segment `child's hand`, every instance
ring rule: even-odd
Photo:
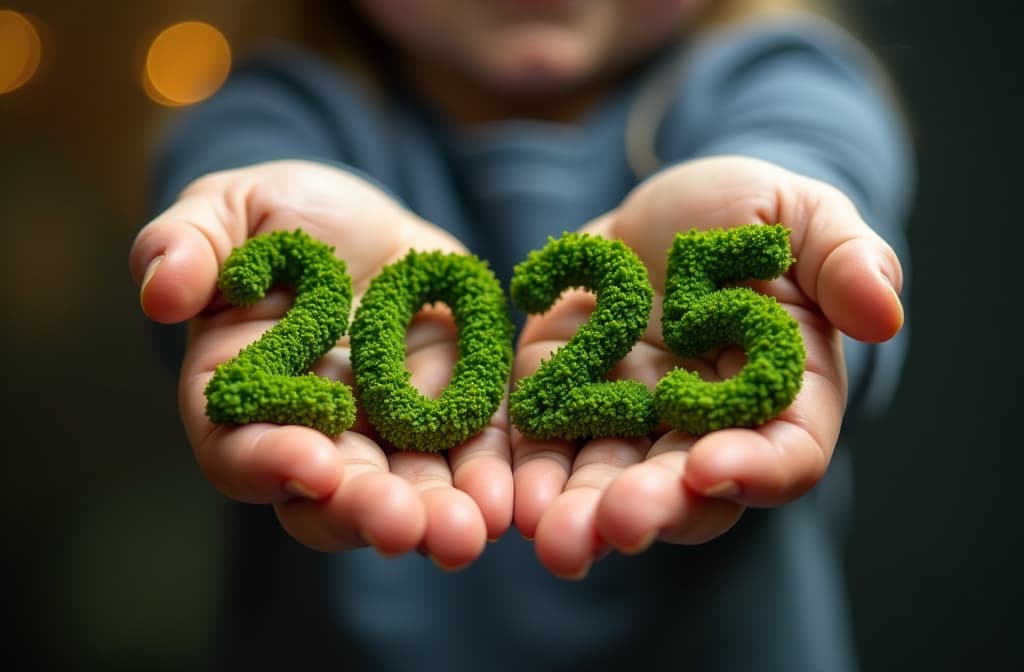
[[[379,269],[403,256],[408,249],[463,251],[458,241],[405,210],[364,180],[323,165],[293,161],[272,163],[209,175],[190,185],[174,205],[139,232],[131,253],[131,266],[147,316],[167,324],[191,319],[189,340],[181,372],[179,398],[184,424],[203,474],[225,495],[245,503],[272,503],[283,526],[297,541],[319,550],[340,551],[370,544],[387,555],[419,548],[445,567],[463,566],[481,554],[487,538],[498,538],[510,525],[513,496],[505,405],[483,432],[446,455],[408,452],[384,452],[362,415],[354,428],[333,439],[307,427],[257,423],[240,426],[214,426],[205,415],[204,389],[215,368],[265,333],[291,306],[287,291],[274,291],[248,310],[231,306],[217,295],[216,284],[220,267],[231,250],[258,233],[299,228],[336,249],[353,279],[356,302]],[[454,324],[447,310],[435,309],[415,319],[408,333],[408,361],[414,385],[428,394],[438,392],[447,381],[457,355]],[[316,373],[353,384],[346,337],[315,366]]]
[[[534,538],[539,559],[555,574],[568,577],[583,575],[595,557],[610,547],[629,554],[643,551],[656,540],[690,545],[712,539],[732,527],[747,506],[779,506],[800,497],[822,477],[837,441],[846,402],[846,378],[839,330],[860,341],[881,342],[893,336],[902,326],[903,314],[898,295],[902,278],[900,265],[892,249],[863,222],[850,200],[830,186],[749,158],[717,158],[690,162],[657,175],[636,189],[619,209],[590,224],[585,230],[610,238],[621,238],[647,265],[656,294],[647,334],[612,372],[616,377],[638,379],[652,387],[679,360],[664,347],[660,326],[667,254],[676,233],[693,228],[727,228],[750,223],[782,223],[790,229],[795,263],[783,278],[750,284],[775,296],[799,323],[808,355],[802,389],[793,404],[775,419],[755,429],[725,429],[697,438],[675,429],[653,439],[597,439],[579,448],[564,441],[531,441],[512,431],[515,481],[515,524],[524,535]],[[546,315],[529,318],[517,350],[515,378],[530,374],[553,350],[568,341],[593,306],[593,296],[581,291],[569,294]],[[736,347],[727,347],[685,364],[712,381],[736,374],[745,359]]]

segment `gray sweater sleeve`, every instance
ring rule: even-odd
[[[640,557],[613,555],[596,564],[587,584],[557,582],[536,563],[532,546],[509,534],[464,573],[438,575],[432,564],[413,554],[387,563],[364,551],[327,556],[309,571],[282,571],[281,557],[308,570],[309,554],[281,555],[277,538],[256,527],[244,531],[230,634],[221,640],[235,668],[246,655],[265,667],[270,649],[292,662],[296,648],[339,647],[350,665],[382,669],[480,669],[501,663],[505,669],[626,668],[642,659],[665,667],[678,664],[681,649],[700,669],[846,670],[850,659],[834,540],[845,501],[840,472],[832,465],[830,486],[779,510],[750,512],[726,539],[694,548],[659,545]],[[492,206],[507,197],[505,237],[524,237],[516,218],[547,215],[554,234],[569,224],[577,199],[597,199],[578,214],[611,207],[636,185],[621,148],[626,104],[609,107],[594,140],[591,130],[503,124],[490,149],[474,134],[470,151],[459,153],[437,141],[437,126],[410,112],[379,104],[326,65],[295,53],[242,66],[215,97],[185,113],[165,144],[156,178],[155,207],[166,207],[186,183],[208,172],[276,159],[304,158],[352,167],[376,180],[434,222],[457,210],[492,240],[494,251],[519,259],[493,232],[499,225]],[[720,33],[692,46],[678,71],[653,145],[665,163],[724,153],[752,155],[834,184],[856,201],[867,220],[900,249],[900,228],[909,191],[910,159],[903,131],[869,61],[848,39],[819,24],[790,25]],[[851,345],[848,354],[854,395],[885,403],[884,379],[895,380],[896,365],[887,370],[879,363],[888,351],[899,362],[899,349]],[[560,170],[540,171],[553,156],[563,161]],[[533,179],[507,179],[513,170],[527,171]],[[300,616],[281,620],[281,595],[291,614]]]
[[[281,159],[303,159],[338,165],[380,184],[394,173],[394,164],[380,142],[388,137],[382,112],[356,83],[340,76],[331,66],[298,49],[280,47],[245,62],[214,97],[181,116],[169,130],[160,149],[154,179],[152,201],[158,211],[170,205],[189,182],[207,173]]]
[[[909,260],[904,230],[913,189],[913,157],[905,126],[882,73],[875,61],[850,37],[825,22],[809,19],[766,27],[761,25],[737,29],[696,43],[679,62],[674,74],[683,82],[667,109],[655,140],[659,158],[666,163],[706,156],[731,154],[759,158],[835,186],[852,199],[866,221],[895,248],[906,266]],[[844,339],[850,379],[850,409],[855,415],[872,414],[886,407],[896,385],[905,352],[908,330],[879,347]]]
[[[711,155],[736,154],[757,157],[833,184],[853,199],[867,221],[892,243],[906,263],[907,253],[902,230],[911,190],[911,155],[902,123],[874,62],[854,41],[821,21],[787,21],[774,26],[757,25],[712,35],[693,44],[668,70],[670,97],[652,143],[663,164]],[[188,182],[209,172],[278,159],[301,158],[344,166],[404,199],[423,193],[452,201],[444,211],[458,211],[461,194],[447,192],[409,167],[417,156],[438,154],[420,174],[448,169],[439,150],[420,147],[427,125],[410,135],[394,106],[382,104],[326,63],[294,50],[272,52],[239,68],[215,97],[185,114],[167,136],[157,167],[153,203],[159,210],[168,206]],[[896,383],[904,351],[905,336],[878,347],[846,340],[852,411],[884,408]]]
[[[389,137],[381,112],[358,85],[342,77],[327,64],[293,47],[278,47],[250,59],[237,68],[214,97],[175,116],[158,149],[151,185],[150,201],[154,215],[172,205],[183,188],[195,179],[216,171],[238,168],[272,160],[301,159],[334,165],[357,174],[393,194],[385,182],[396,174],[392,155],[381,146]],[[168,369],[176,372],[185,346],[185,326],[150,324],[159,356]]]

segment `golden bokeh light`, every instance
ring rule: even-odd
[[[38,30],[27,16],[11,10],[0,10],[0,94],[8,93],[19,88],[29,81],[36,73],[40,64],[42,53],[42,45]]]
[[[210,96],[221,86],[228,75],[231,65],[231,53],[229,43],[221,32],[209,24],[198,21],[185,21],[173,25],[163,30],[150,44],[145,61],[144,88],[149,98],[163,105],[172,106],[190,105]]]

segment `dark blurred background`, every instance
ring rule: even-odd
[[[159,130],[182,109],[143,76],[148,46],[166,26],[193,18],[217,26],[237,58],[270,38],[307,38],[297,4],[284,1],[0,1],[0,66],[0,92],[31,70],[12,63],[17,44],[34,45],[9,10],[29,15],[41,50],[35,74],[18,89],[0,94],[0,350],[8,462],[3,470],[1,603],[5,612],[5,661],[34,661],[33,667],[176,670],[203,666],[223,579],[221,498],[200,478],[178,422],[173,377],[156,362],[127,272],[127,249],[147,214],[146,179]],[[1018,645],[1024,584],[1015,565],[1024,559],[1015,505],[1024,444],[1011,433],[1020,403],[1021,353],[1010,322],[1022,306],[1015,281],[1024,238],[1019,220],[1024,182],[1024,99],[1018,29],[1009,2],[847,1],[850,23],[891,71],[915,132],[920,157],[919,192],[913,218],[912,350],[896,403],[880,422],[849,437],[857,465],[858,502],[847,562],[858,638],[864,670],[1024,669],[1024,653]]]

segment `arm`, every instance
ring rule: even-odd
[[[331,552],[369,545],[388,555],[419,548],[447,568],[466,564],[482,552],[487,537],[499,537],[510,524],[512,500],[507,434],[500,410],[489,427],[445,456],[388,451],[364,420],[334,438],[306,427],[258,423],[236,426],[212,424],[206,416],[204,390],[215,368],[264,333],[290,307],[287,292],[274,292],[248,309],[229,306],[216,294],[217,275],[230,251],[258,233],[299,228],[336,249],[353,279],[356,302],[381,268],[411,249],[463,252],[459,242],[402,207],[390,195],[345,164],[352,161],[376,169],[371,144],[385,133],[359,134],[377,118],[361,115],[354,91],[332,80],[325,95],[353,99],[341,118],[325,113],[307,81],[276,70],[243,70],[218,96],[186,118],[171,137],[157,177],[158,200],[166,208],[138,234],[130,258],[144,312],[156,322],[191,324],[178,388],[182,418],[198,464],[210,482],[225,495],[242,502],[272,504],[284,528],[302,544]],[[417,317],[408,331],[408,359],[415,385],[429,395],[445,384],[458,350],[450,312],[439,308]],[[340,340],[312,369],[321,376],[353,384],[347,337]]]
[[[316,59],[297,51],[272,52],[240,66],[215,96],[177,119],[163,140],[156,165],[153,200],[158,210],[166,209],[190,182],[209,173],[283,159],[301,159],[336,165],[388,190],[394,183],[394,170],[380,145],[388,136],[380,111],[374,108],[366,91]]]
[[[668,164],[699,157],[737,155],[760,159],[833,186],[851,200],[866,223],[893,247],[905,265],[910,258],[904,230],[913,192],[913,155],[908,133],[894,94],[876,60],[848,36],[826,22],[808,17],[775,25],[746,27],[716,36],[695,45],[682,64],[685,86],[667,111],[656,141],[658,154]],[[908,332],[906,328],[887,342],[869,345],[851,338],[843,338],[850,391],[849,417],[869,417],[885,408],[896,386],[906,350]]]
[[[654,139],[657,154],[665,166],[699,157],[738,155],[761,159],[797,173],[831,184],[849,197],[861,213],[883,237],[900,240],[913,189],[912,149],[894,97],[876,61],[847,35],[822,21],[806,18],[772,25],[748,27],[709,37],[693,46],[680,63],[678,95],[667,109]]]
[[[840,336],[871,344],[889,341],[902,327],[902,268],[893,247],[868,225],[847,188],[896,241],[908,188],[905,143],[890,107],[870,79],[853,76],[842,55],[845,43],[810,48],[798,29],[796,39],[780,28],[759,28],[696,47],[661,135],[662,160],[670,165],[646,179],[617,209],[587,226],[586,231],[625,241],[648,266],[658,307],[665,284],[666,255],[676,233],[693,228],[729,228],[743,224],[781,222],[791,229],[795,265],[777,281],[752,283],[760,291],[774,295],[798,323],[808,353],[803,385],[793,404],[774,420],[754,428],[724,429],[698,437],[675,430],[632,441],[601,439],[579,446],[514,438],[517,527],[535,538],[541,562],[560,575],[578,576],[605,547],[639,553],[656,540],[672,543],[700,543],[728,531],[747,506],[780,506],[801,496],[821,478],[830,461],[847,408],[847,368]],[[685,362],[673,357],[662,341],[657,310],[643,339],[613,372],[653,386],[672,366],[684,364],[711,381],[734,376],[745,360],[735,347],[721,348]],[[521,338],[516,376],[528,375],[556,344],[568,341],[592,306],[592,298],[578,292],[545,315],[530,319]],[[866,380],[862,366],[855,367],[859,380]]]

